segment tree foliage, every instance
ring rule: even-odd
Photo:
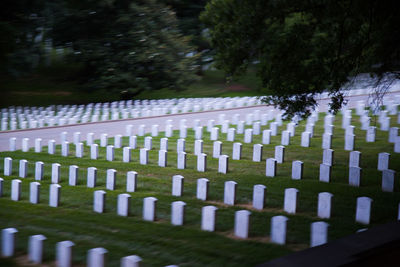
[[[71,0],[64,4],[64,12],[56,18],[52,32],[52,36],[56,45],[70,45],[75,53],[74,59],[85,64],[85,82],[93,88],[117,88],[121,90],[126,90],[134,94],[144,90],[149,90],[165,88],[174,88],[179,89],[195,78],[193,74],[194,66],[194,58],[186,55],[193,50],[188,44],[189,40],[180,33],[177,27],[177,21],[174,12],[165,6],[151,0],[134,1],[120,0],[94,1],[96,0],[77,1]]]
[[[174,11],[165,5],[154,0],[56,0],[52,1],[34,0],[9,1],[5,0],[4,9],[1,9],[0,31],[6,38],[2,38],[0,44],[0,60],[5,71],[12,72],[32,69],[33,65],[38,65],[49,49],[62,48],[71,52],[67,60],[83,66],[79,78],[83,86],[90,89],[103,89],[129,92],[130,97],[144,90],[154,90],[164,88],[182,88],[195,79],[196,56],[188,38],[181,33],[178,27],[178,22]],[[37,64],[32,63],[36,58]]]
[[[206,10],[202,15],[202,19],[210,29],[211,42],[217,53],[216,58],[217,65],[231,75],[238,75],[244,72],[249,65],[256,61],[258,74],[262,81],[263,87],[273,92],[273,96],[267,98],[266,101],[272,103],[286,111],[287,115],[308,115],[316,105],[315,95],[327,90],[331,97],[331,109],[337,111],[344,102],[343,87],[352,76],[366,72],[379,78],[388,72],[393,72],[396,78],[400,78],[398,72],[400,65],[400,18],[395,0],[334,0],[306,1],[284,0],[212,0],[206,5]]]

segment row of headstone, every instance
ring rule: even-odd
[[[51,184],[49,188],[49,206],[52,207],[58,207],[60,202],[61,188],[62,187],[58,184]],[[38,182],[31,182],[29,192],[30,190],[29,199],[30,203],[34,204],[38,204],[40,201],[40,190],[41,184]],[[16,201],[20,201],[21,199],[21,193],[22,181],[18,179],[13,179],[11,182],[11,200]],[[1,192],[2,190],[3,185],[1,182],[0,187],[1,185]]]
[[[258,105],[262,103],[260,100],[254,97],[239,97],[231,98],[211,98],[185,99],[175,99],[153,100],[149,102],[131,102],[133,101],[121,102],[88,104],[87,106],[79,105],[68,106],[47,107],[48,108],[40,107],[23,107],[1,109],[1,131],[32,128],[37,128],[49,126],[62,125],[123,119],[135,118],[151,116],[158,116],[168,114],[174,114],[182,112],[196,112],[208,110],[214,110],[238,107]],[[259,110],[256,114],[260,117]]]
[[[44,242],[48,239],[43,235],[40,234],[29,236],[28,245],[28,261],[36,264],[42,264],[44,256]],[[73,251],[72,250],[75,245],[72,241],[61,241],[56,244],[56,265],[62,267],[68,267],[72,266]],[[16,237],[18,230],[14,228],[6,228],[2,230],[2,248],[1,253],[3,257],[11,257],[15,255]],[[109,252],[103,248],[95,248],[89,250],[87,254],[87,266],[92,267],[100,267],[105,266],[106,260],[105,255]],[[131,255],[121,258],[121,267],[139,267],[142,260],[138,255]]]

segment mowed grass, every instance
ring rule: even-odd
[[[238,161],[229,159],[229,174],[218,174],[218,160],[212,157],[212,142],[205,127],[203,133],[204,151],[208,156],[206,173],[196,172],[196,158],[194,154],[194,131],[190,130],[186,139],[187,169],[178,171],[176,148],[179,132],[175,130],[173,138],[169,138],[168,164],[166,168],[157,167],[159,140],[164,134],[153,138],[153,149],[149,152],[149,165],[139,165],[139,148],[143,147],[144,137],[138,137],[138,148],[133,150],[131,163],[122,163],[122,149],[116,149],[114,162],[106,161],[105,148],[100,147],[99,160],[91,160],[89,147],[85,146],[84,158],[76,158],[74,148],[71,144],[69,157],[61,157],[61,147],[57,146],[56,155],[48,155],[46,146],[41,153],[15,151],[0,153],[1,162],[8,156],[13,158],[13,176],[4,177],[4,192],[0,202],[0,224],[4,227],[17,227],[17,264],[22,262],[27,252],[28,236],[41,233],[48,238],[45,243],[45,263],[53,264],[55,257],[55,243],[69,239],[75,243],[73,261],[79,266],[85,264],[88,248],[103,247],[108,250],[107,266],[119,266],[120,257],[135,255],[142,257],[144,266],[164,266],[172,263],[181,266],[252,266],[289,253],[309,247],[310,237],[310,223],[322,220],[317,217],[318,192],[329,192],[333,194],[331,219],[323,220],[329,223],[329,241],[355,233],[359,229],[396,220],[400,198],[399,181],[395,180],[395,192],[381,192],[381,172],[377,170],[378,152],[391,152],[390,169],[400,172],[400,154],[393,153],[393,144],[388,143],[388,132],[377,130],[376,143],[365,143],[365,131],[360,131],[359,116],[353,116],[352,123],[355,127],[356,136],[355,149],[362,152],[361,166],[363,170],[360,188],[348,186],[348,171],[349,151],[344,151],[344,131],[341,127],[341,116],[336,116],[332,147],[335,151],[330,183],[319,182],[319,165],[322,161],[323,114],[320,114],[309,149],[300,146],[301,133],[305,128],[305,121],[300,123],[290,145],[286,147],[284,164],[278,164],[276,178],[265,177],[265,159],[274,156],[274,147],[280,144],[281,135],[272,137],[270,145],[264,145],[262,162],[252,162],[253,145],[261,142],[261,135],[254,137],[253,144],[245,144],[242,135],[236,134],[236,142],[243,142],[242,159]],[[131,194],[130,217],[116,216],[117,195],[126,192],[126,174],[129,170],[138,172],[137,191]],[[287,245],[281,246],[269,243],[271,216],[284,215],[289,218],[287,226]],[[51,163],[61,163],[61,205],[57,208],[48,207],[49,187],[51,180]],[[245,240],[234,237],[233,232],[235,210],[251,209],[250,237]],[[34,165],[36,161],[44,161],[45,179],[41,182],[40,205],[29,204],[29,183],[34,181]],[[26,159],[29,163],[28,177],[22,179],[22,199],[18,203],[10,200],[11,179],[18,179],[19,159]],[[373,199],[370,225],[366,226],[355,222],[356,197],[367,196]],[[201,208],[207,205],[218,206],[216,232],[200,231]],[[289,215],[282,211],[285,188],[297,188],[299,192],[297,214]],[[179,200],[186,202],[184,227],[170,225],[171,203]],[[142,220],[143,197],[157,197],[157,222],[146,222]],[[257,184],[267,185],[265,209],[260,212],[251,207],[253,187]],[[223,204],[224,182],[230,180],[237,182],[237,203],[234,207]],[[106,191],[106,213],[98,214],[93,212],[93,191],[102,189]],[[210,180],[208,201],[196,200],[196,180],[204,177]],[[185,176],[183,197],[171,197],[172,176],[177,174]],[[291,180],[291,165],[294,160],[304,161],[303,180]],[[114,191],[106,190],[106,169],[117,169],[117,185]],[[79,165],[79,186],[68,186],[68,169],[70,165]],[[97,186],[93,188],[86,188],[87,167],[96,167],[98,171]],[[223,145],[222,154],[232,155],[233,142],[226,141],[226,134],[219,134]],[[123,137],[123,146],[128,146],[128,137]],[[279,132],[286,128],[286,121],[284,126],[279,127]],[[113,144],[113,138],[109,138],[109,144]],[[3,163],[0,170],[3,174]],[[269,125],[261,128],[269,129]]]
[[[35,73],[25,77],[21,77],[17,79],[5,78],[0,77],[0,88],[5,97],[0,100],[0,107],[19,106],[42,106],[76,104],[84,104],[100,102],[109,102],[122,100],[120,92],[122,89],[117,88],[114,90],[90,90],[84,89],[75,76],[79,68],[73,65],[60,64],[54,67],[38,69]],[[225,97],[248,96],[261,96],[269,93],[261,90],[261,81],[256,77],[255,70],[251,69],[246,74],[227,83],[224,72],[219,70],[210,70],[204,71],[203,75],[196,81],[184,88],[178,91],[173,89],[146,90],[134,96],[134,99],[170,99],[179,96],[180,98],[207,97]]]

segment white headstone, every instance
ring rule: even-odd
[[[350,185],[354,186],[359,187],[361,182],[361,177],[362,169],[358,167],[349,166],[349,185]]]
[[[262,144],[270,144],[271,134],[271,130],[263,130],[262,139]]]
[[[218,172],[221,173],[226,174],[228,171],[229,160],[229,156],[225,155],[220,155],[218,163]]]
[[[153,149],[152,148],[152,137],[150,136],[146,136],[144,139],[144,148],[148,149],[149,150]]]
[[[389,169],[390,154],[385,152],[383,152],[378,154],[378,170],[382,171],[388,169]]]
[[[23,159],[19,161],[19,177],[21,178],[25,178],[27,177],[28,167],[28,161],[24,159]]]
[[[173,133],[173,126],[171,125],[166,125],[165,128],[165,137],[172,137]]]
[[[84,151],[84,147],[83,143],[75,143],[76,157],[81,158],[83,157]]]
[[[128,171],[130,172],[127,172],[126,190],[128,192],[134,192],[136,191],[137,179],[137,172],[133,171]]]
[[[123,162],[128,163],[131,161],[131,150],[133,150],[129,147],[124,147],[123,150]]]
[[[219,128],[215,127],[214,126],[211,130],[210,136],[210,140],[214,141],[219,139]]]
[[[109,252],[105,249],[100,247],[99,248],[95,248],[88,250],[87,257],[87,267],[103,267],[105,266],[106,258],[106,254]]]
[[[248,236],[250,220],[250,216],[251,212],[247,210],[240,210],[235,212],[235,217],[234,232],[235,236],[242,238],[247,238]]]
[[[117,214],[120,216],[125,216],[125,217],[129,215],[130,205],[130,200],[131,196],[129,194],[123,193],[125,194],[119,194],[118,197],[117,210]]]
[[[264,208],[265,198],[265,194],[266,186],[259,184],[253,186],[253,208],[258,209],[256,210],[261,210]]]
[[[101,133],[100,140],[100,146],[102,147],[106,147],[108,144],[108,135],[104,133],[102,135]]]
[[[51,155],[55,154],[56,144],[55,145],[55,140],[49,140],[48,143],[48,154],[52,154]]]
[[[281,141],[281,145],[286,146],[290,144],[290,132],[288,131],[282,131]]]
[[[197,156],[197,171],[201,172],[205,172],[207,168],[207,155],[203,153],[202,153]]]
[[[184,177],[180,175],[174,175],[172,178],[172,195],[175,196],[182,196],[183,191]]]
[[[237,125],[237,128],[236,129],[238,134],[243,134],[244,132],[245,122],[243,121],[239,121]]]
[[[254,144],[253,147],[253,161],[256,162],[260,162],[262,161],[263,145],[259,144]]]
[[[195,127],[195,140],[199,140],[202,139],[203,131],[203,127],[199,126],[197,127]]]
[[[61,145],[61,154],[63,157],[67,157],[69,153],[69,142],[65,141],[67,142],[63,142]]]
[[[331,170],[331,166],[326,164],[320,164],[319,179],[320,181],[329,183],[330,182]]]
[[[266,176],[269,177],[274,177],[276,176],[276,172],[277,160],[274,158],[268,158],[266,161]]]
[[[203,152],[203,140],[195,140],[194,149],[194,154],[197,155],[202,154]]]
[[[114,159],[114,150],[115,150],[113,145],[108,145],[106,148],[106,160],[109,161],[113,161]]]
[[[105,209],[105,202],[106,192],[103,190],[96,190],[98,191],[94,191],[94,198],[93,207],[93,211],[99,213],[103,213]]]
[[[233,128],[229,128],[227,134],[227,141],[231,141],[231,142],[235,141],[235,139],[236,129]]]
[[[53,163],[52,166],[52,170],[51,181],[53,184],[57,184],[60,183],[60,171],[61,165],[58,163]]]
[[[178,152],[177,157],[177,168],[180,169],[185,169],[186,167],[186,152]]]
[[[185,152],[185,143],[186,143],[185,139],[178,139],[177,142],[177,153],[181,152]]]
[[[144,148],[140,149],[140,164],[143,165],[147,165],[148,163],[148,153],[149,155],[148,149]]]
[[[11,200],[15,201],[19,201],[21,196],[21,180],[15,179],[13,179],[11,185]]]
[[[71,267],[72,265],[72,248],[75,244],[73,242],[69,241],[61,241],[63,242],[58,242],[56,246],[56,262],[57,267]]]
[[[40,264],[42,263],[43,255],[43,244],[44,242],[47,238],[43,235],[38,234],[40,235],[33,235],[29,237],[28,252],[28,260],[36,264]]]
[[[122,146],[122,135],[118,134],[119,135],[115,135],[114,140],[114,147],[117,148],[121,148]]]
[[[154,126],[153,124],[151,130],[151,134],[153,137],[157,137],[158,135],[159,127],[156,123]]]
[[[76,144],[80,142],[80,137],[81,133],[79,132],[74,132],[73,135],[73,140],[74,144]]]
[[[132,256],[128,256],[121,258],[121,263],[120,267],[140,267],[140,263],[142,260],[139,256],[135,255],[130,255]]]
[[[117,171],[114,169],[107,169],[106,174],[106,189],[111,190],[115,190],[116,182],[116,175]]]
[[[12,175],[12,158],[8,157],[5,157],[4,160],[4,174],[5,176],[9,176]]]
[[[167,156],[168,152],[165,150],[159,150],[158,159],[158,166],[161,167],[166,167],[167,165]]]
[[[133,133],[133,125],[129,124],[131,125],[126,125],[125,130],[126,128],[125,132],[125,136],[131,136]]]
[[[160,139],[160,150],[163,150],[168,151],[168,138],[164,138],[166,137]]]
[[[292,179],[294,179],[298,180],[302,179],[303,173],[303,162],[301,161],[293,161],[292,164]]]
[[[345,145],[344,149],[347,151],[351,151],[354,150],[355,136],[354,134],[347,134],[345,137]]]
[[[213,158],[219,158],[221,154],[222,148],[222,142],[220,141],[214,141],[213,144]]]
[[[36,138],[35,141],[35,151],[36,153],[40,153],[42,150],[42,139],[40,138]]]
[[[187,127],[185,126],[181,126],[180,128],[180,132],[179,134],[180,138],[186,138],[187,136]]]
[[[139,125],[138,130],[138,135],[140,136],[144,136],[145,134],[145,125],[141,124],[143,125]]]
[[[280,215],[279,216],[275,216],[271,218],[271,233],[270,237],[271,243],[273,243],[283,245],[286,243],[286,231],[288,218],[284,216]]]
[[[40,183],[38,182],[31,182],[30,185],[30,203],[34,204],[38,204],[39,203],[40,189]]]
[[[217,208],[214,206],[204,206],[202,209],[201,229],[205,231],[209,231],[211,232],[215,231],[216,217],[216,212]]]
[[[186,203],[182,201],[173,201],[171,205],[171,224],[176,225],[183,225],[184,221],[185,209]]]
[[[331,216],[331,200],[333,196],[334,195],[328,192],[322,192],[318,194],[318,217],[325,219],[329,219]]]
[[[283,146],[275,146],[275,158],[277,163],[283,163],[284,161],[284,157],[285,147]]]
[[[29,138],[23,138],[22,141],[22,151],[24,152],[28,152],[30,148],[29,145]]]
[[[91,150],[90,158],[96,160],[98,157],[99,152],[98,145],[99,144],[93,144],[92,143],[91,148],[90,152]]]
[[[153,197],[145,197],[143,201],[143,220],[148,221],[155,221],[156,219],[156,208],[157,198]]]
[[[50,185],[49,196],[49,206],[52,207],[57,207],[59,206],[60,198],[60,194],[61,186],[57,184],[52,184]]]
[[[226,181],[224,187],[224,203],[228,205],[235,205],[236,199],[236,193],[237,183],[233,181]]]
[[[366,135],[366,142],[375,142],[376,127],[372,126],[371,126],[369,127],[368,127]]]
[[[301,146],[304,147],[308,147],[310,146],[310,142],[311,134],[310,132],[303,132],[301,136]]]
[[[17,138],[13,137],[9,139],[9,151],[16,151],[16,139]]]
[[[326,242],[327,244],[328,236],[328,228],[329,224],[325,222],[321,221],[317,222],[315,222],[311,224],[311,239],[310,246],[313,247],[325,244]]]
[[[251,129],[245,129],[244,134],[244,143],[252,143],[253,141],[253,130]]]
[[[368,197],[359,197],[357,198],[356,217],[356,222],[358,222],[364,224],[369,224],[370,222],[370,216],[372,201],[372,199]]]
[[[93,167],[89,167],[87,170],[87,187],[92,188],[94,188],[96,186],[97,176],[97,168]]]
[[[15,244],[15,237],[18,230],[14,228],[4,228],[6,229],[2,229],[2,241],[1,239],[2,245],[1,247],[2,251],[2,256],[5,257],[10,257],[14,256]]]
[[[322,149],[331,149],[332,138],[332,134],[328,133],[324,133],[322,139]]]
[[[197,187],[196,198],[202,200],[206,201],[208,197],[208,193],[209,181],[207,178],[201,178],[197,179]]]
[[[44,167],[44,163],[40,161],[39,161],[35,163],[35,180],[39,180],[39,181],[43,179],[43,173]]]
[[[241,143],[235,143],[233,144],[232,159],[235,160],[239,160],[241,159],[242,145]]]
[[[382,173],[382,191],[387,192],[393,192],[394,188],[395,175],[395,171],[393,170],[387,169],[389,170],[383,170]]]
[[[334,151],[335,150],[330,149],[327,149],[323,150],[323,159],[322,163],[328,165],[332,166],[333,165]]]
[[[129,147],[132,147],[130,148],[135,149],[137,145],[137,137],[135,136],[130,136],[129,139]]]
[[[362,152],[356,151],[352,151],[350,152],[349,163],[349,167],[360,167],[361,153]]]
[[[94,142],[94,133],[87,133],[86,140],[86,144],[87,146],[91,146]]]
[[[284,203],[284,211],[290,214],[294,214],[296,213],[297,201],[298,190],[295,188],[287,188],[286,190],[285,188]]]

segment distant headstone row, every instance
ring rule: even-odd
[[[15,107],[3,108],[0,115],[1,121],[1,131],[32,128],[39,128],[49,126],[63,125],[92,122],[134,118],[172,114],[213,110],[227,109],[231,108],[258,105],[262,103],[258,97],[225,97],[223,98],[187,98],[173,99],[122,101],[107,103],[91,103],[87,105],[63,105],[44,107]]]

